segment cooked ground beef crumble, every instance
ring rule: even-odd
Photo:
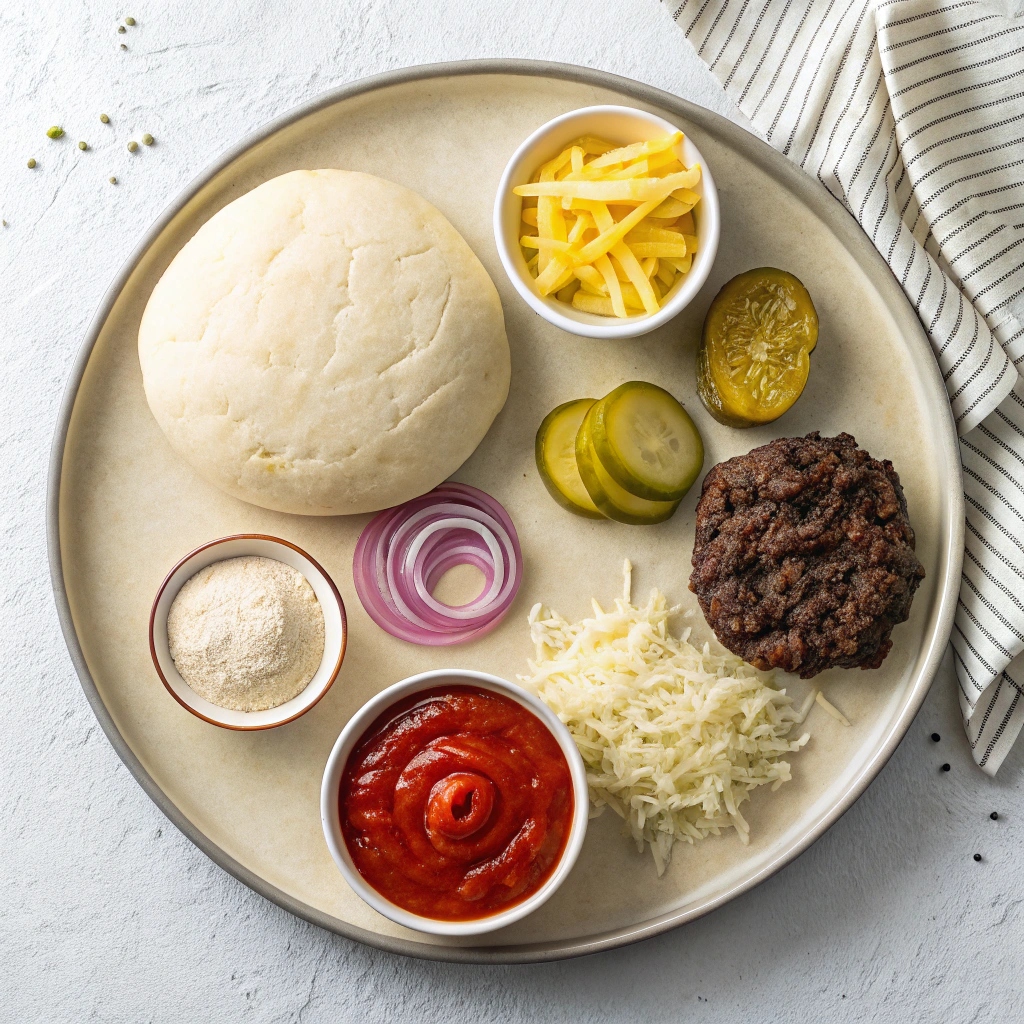
[[[830,667],[879,668],[890,649],[892,627],[908,618],[913,596],[926,573],[914,552],[915,541],[898,475],[890,462],[872,459],[848,433],[823,439],[816,431],[803,438],[782,438],[713,467],[705,479],[696,512],[696,533],[690,585],[711,628],[725,647],[760,669],[778,668],[809,678]]]

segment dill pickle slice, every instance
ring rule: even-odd
[[[591,424],[592,441],[596,453],[608,475],[630,494],[653,501],[673,501],[681,499],[691,487],[701,471],[705,454],[702,439],[693,421],[679,402],[667,391],[651,383],[632,381],[619,386],[594,406]]]
[[[763,267],[740,274],[724,285],[712,303],[706,316],[697,361],[698,394],[711,415],[728,426],[745,427],[768,423],[782,416],[799,398],[807,382],[810,367],[809,355],[818,341],[818,317],[809,293],[796,276],[775,268]]]
[[[535,443],[535,458],[541,479],[548,491],[557,503],[569,511],[581,516],[597,519],[605,518],[594,503],[583,483],[576,463],[575,444],[579,426],[596,400],[588,398],[573,401],[559,405],[546,416],[538,430]]]
[[[633,525],[651,525],[662,522],[672,516],[678,507],[679,501],[651,501],[631,494],[623,488],[610,476],[598,457],[593,445],[591,434],[593,407],[583,420],[576,438],[576,459],[580,476],[595,505],[607,518],[623,523]]]

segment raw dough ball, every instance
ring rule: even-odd
[[[154,289],[140,324],[139,351],[148,403],[173,448],[207,480],[238,498],[277,511],[321,515],[360,513],[390,507],[425,492],[452,474],[477,447],[506,400],[510,376],[510,356],[497,289],[466,242],[436,208],[408,189],[368,174],[339,170],[293,171],[260,185],[215,214],[179,252]]]

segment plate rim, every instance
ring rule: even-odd
[[[487,58],[414,65],[359,79],[321,93],[249,133],[194,177],[159,215],[124,262],[100,301],[67,378],[52,439],[47,476],[46,539],[51,582],[61,631],[86,698],[112,747],[140,786],[161,811],[206,856],[253,891],[296,916],[329,931],[391,953],[442,962],[497,964],[546,962],[593,954],[654,936],[701,917],[760,884],[805,852],[856,802],[892,756],[909,729],[934,681],[952,630],[964,554],[964,502],[957,433],[950,408],[945,433],[936,441],[956,485],[946,488],[947,538],[941,557],[948,570],[938,595],[937,625],[911,698],[860,772],[848,784],[841,800],[810,830],[779,852],[755,874],[693,908],[584,938],[501,946],[446,946],[381,934],[344,922],[293,897],[232,858],[192,823],[154,781],[119,731],[101,697],[84,658],[71,613],[61,558],[59,508],[64,453],[74,406],[93,348],[128,279],[166,226],[211,179],[254,146],[292,124],[344,100],[397,85],[438,78],[497,75],[561,79],[613,90],[636,101],[669,111],[697,125],[749,159],[791,191],[831,229],[877,289],[914,356],[924,356],[924,372],[946,399],[938,364],[918,318],[892,272],[849,212],[816,180],[750,132],[721,115],[651,85],[597,69],[549,61],[508,58]]]

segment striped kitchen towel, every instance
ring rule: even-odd
[[[681,30],[764,140],[816,177],[856,218],[897,277],[928,334],[945,381],[960,436],[966,503],[966,555],[952,642],[965,727],[977,764],[994,775],[1024,724],[1024,387],[1016,368],[1024,369],[1024,0],[670,0],[665,0]]]

